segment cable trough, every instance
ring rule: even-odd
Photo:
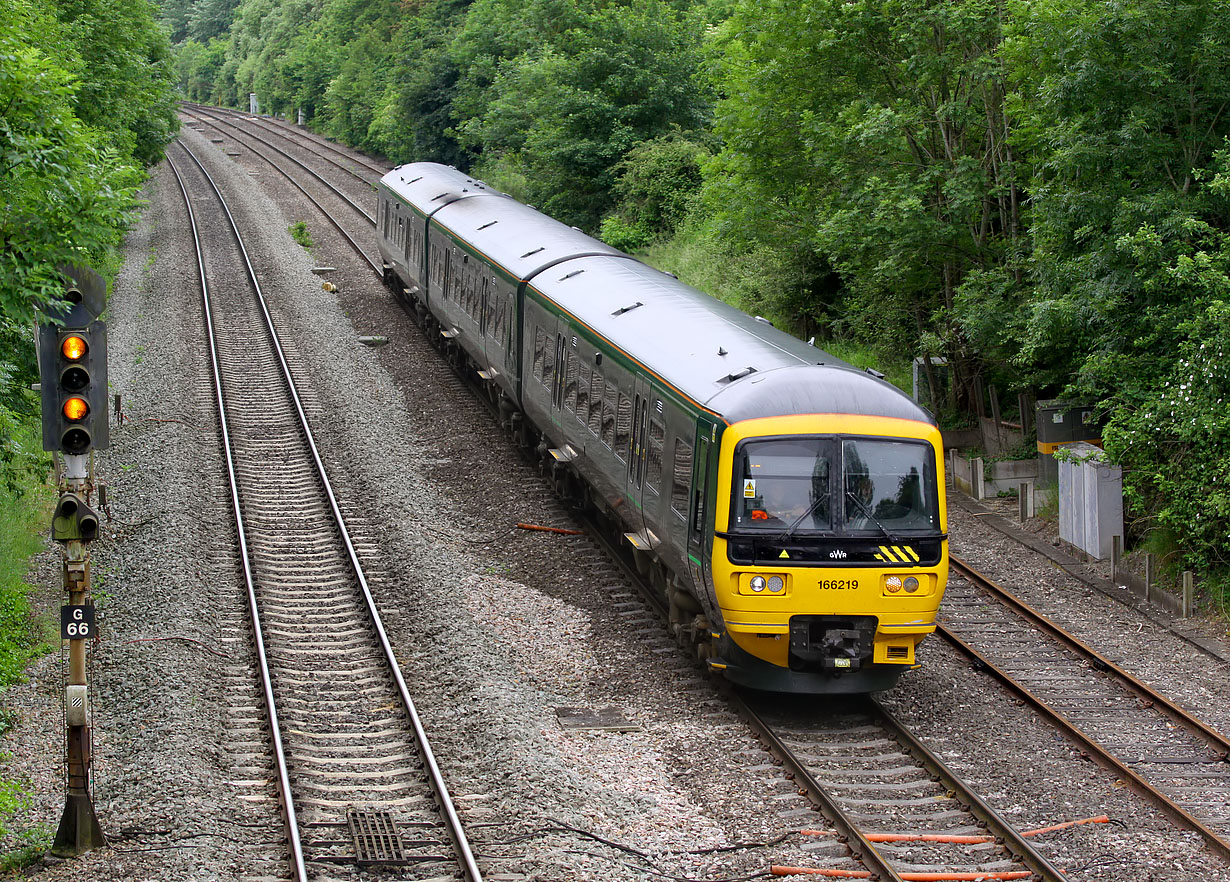
[[[384,878],[438,878],[479,882],[480,874],[391,647],[317,447],[248,254],[225,200],[203,166],[182,142],[178,149],[196,166],[182,172],[174,160],[169,162],[181,187],[194,236],[225,459],[231,483],[231,501],[259,668],[293,879],[356,878],[362,867],[380,867]],[[190,192],[207,190],[216,201],[207,217],[225,216],[228,228],[204,239]]]

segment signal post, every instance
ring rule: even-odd
[[[106,327],[98,318],[106,303],[105,281],[92,269],[71,266],[59,268],[66,278],[65,300],[48,308],[37,332],[44,449],[63,457],[58,500],[52,522],[51,537],[64,545],[63,577],[68,603],[61,607],[61,637],[69,642],[69,662],[65,701],[66,729],[66,803],[51,851],[55,856],[73,856],[107,844],[94,811],[91,794],[91,727],[86,665],[87,641],[95,636],[94,608],[90,594],[90,568],[88,543],[98,536],[99,517],[89,503],[92,493],[92,451],[109,445],[107,402]]]

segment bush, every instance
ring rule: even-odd
[[[1152,392],[1135,405],[1117,408],[1103,432],[1106,451],[1124,467],[1125,497],[1131,511],[1152,527],[1174,536],[1180,547],[1183,567],[1204,571],[1223,586],[1230,584],[1230,304],[1217,300],[1181,329],[1186,337],[1172,370]]]

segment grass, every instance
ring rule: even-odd
[[[51,845],[54,833],[46,824],[39,823],[17,830],[10,829],[9,824],[13,818],[21,818],[28,812],[29,802],[18,783],[0,778],[0,836],[15,836],[19,844],[14,848],[0,855],[0,874],[15,875],[21,870],[37,863]],[[0,760],[8,759],[0,754]]]
[[[22,678],[30,661],[55,649],[57,635],[49,618],[41,620],[34,616],[29,600],[34,589],[27,581],[30,557],[44,549],[42,535],[50,522],[52,490],[46,486],[28,481],[24,492],[16,492],[0,483],[0,689],[6,688]],[[29,825],[25,783],[0,776],[0,835],[17,846],[0,855],[0,874],[11,875],[38,861],[50,845],[53,832],[42,824]],[[19,722],[15,711],[0,707],[0,736]],[[0,753],[0,769],[5,766],[7,757]]]
[[[17,496],[7,492],[0,496],[0,612],[0,688],[6,687],[18,679],[31,659],[51,650],[45,627],[33,618],[29,598],[33,589],[26,581],[30,557],[43,549],[41,536],[50,522],[51,497],[50,488],[37,487]]]
[[[288,232],[297,243],[307,250],[311,249],[313,245],[313,240],[305,222],[301,221],[297,221],[288,227]]]

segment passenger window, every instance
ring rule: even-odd
[[[594,435],[599,436],[602,430],[602,406],[604,390],[604,379],[600,372],[595,369],[592,375],[589,404],[588,419],[588,428]]]
[[[652,417],[649,422],[649,432],[647,458],[647,468],[646,481],[651,489],[660,492],[662,479],[663,449],[665,432],[664,425]]]
[[[542,381],[548,388],[552,387],[555,375],[555,358],[556,348],[554,338],[544,334],[543,337],[543,370]]]
[[[536,328],[533,362],[533,376],[540,381],[544,381],[544,369],[546,346],[546,338],[542,328]]]
[[[564,403],[567,409],[576,412],[578,389],[578,358],[575,350],[571,349],[567,351],[565,374],[565,398]]]
[[[615,436],[614,451],[620,459],[626,461],[630,443],[633,419],[633,404],[631,400],[620,392],[617,398],[617,406],[615,416]]]
[[[606,446],[614,451],[615,445],[616,402],[617,388],[614,383],[608,381],[605,388],[602,413],[601,438]]]
[[[693,455],[691,445],[681,439],[675,441],[672,471],[671,509],[681,520],[686,519],[689,499],[689,488],[691,480],[693,467]]]
[[[587,421],[589,416],[590,368],[585,364],[580,364],[578,374],[576,401],[576,413],[578,418],[584,425]]]

